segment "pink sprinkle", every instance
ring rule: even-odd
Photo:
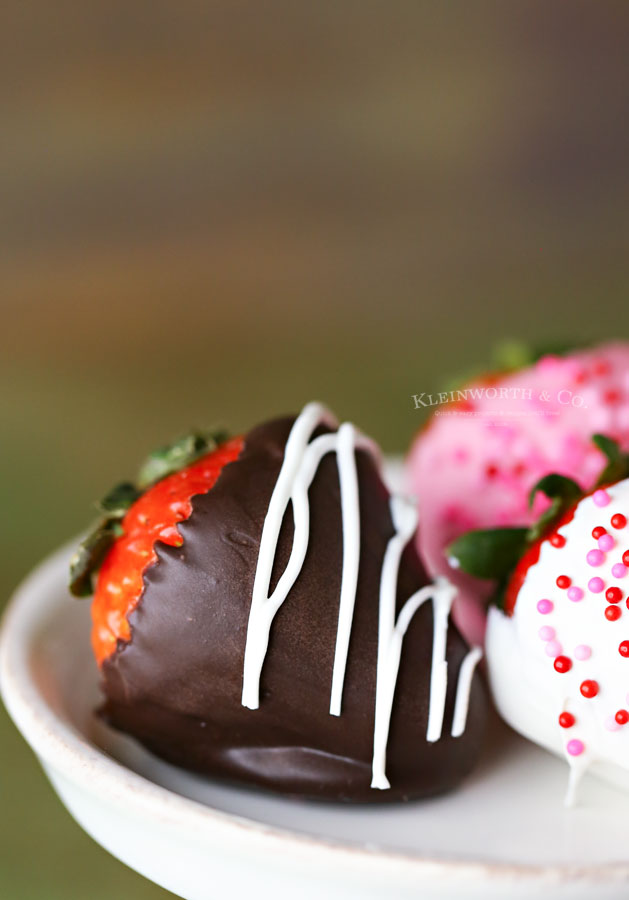
[[[583,599],[584,595],[584,590],[577,586],[572,586],[567,590],[567,595],[570,600],[574,602],[577,602]]]
[[[589,565],[593,567],[597,567],[603,564],[605,560],[605,555],[600,551],[602,550],[595,549],[588,551],[586,559]]]
[[[556,633],[554,628],[550,626],[546,625],[540,628],[538,633],[540,638],[544,641],[550,641],[554,638]]]
[[[617,723],[614,716],[608,716],[605,721],[605,727],[608,731],[613,732],[620,730],[621,726]]]
[[[593,493],[593,500],[595,504],[599,507],[605,507],[612,501],[607,491],[603,489],[599,489]]]
[[[592,651],[590,646],[586,645],[580,645],[575,648],[574,652],[574,656],[579,660],[583,661],[589,659],[591,655]]]
[[[614,577],[619,579],[625,577],[627,573],[627,567],[621,563],[617,563],[612,568],[612,573]]]
[[[537,609],[539,613],[545,615],[551,612],[554,608],[554,604],[550,600],[546,599],[541,599],[537,604]]]
[[[598,577],[594,577],[588,582],[588,586],[589,590],[593,593],[601,593],[604,589],[604,583],[602,579]],[[538,606],[539,609],[539,603]]]
[[[573,739],[568,742],[566,746],[567,753],[572,756],[578,756],[582,754],[585,748],[583,742],[577,739]]]
[[[615,541],[612,535],[608,534],[604,534],[599,538],[598,542],[598,546],[601,551],[608,552],[613,549],[615,545]]]
[[[559,656],[562,652],[562,648],[560,643],[555,640],[550,640],[546,645],[545,649],[546,655],[552,658]]]

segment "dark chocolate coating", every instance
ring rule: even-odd
[[[252,711],[241,705],[244,652],[252,590],[263,523],[282,462],[285,444],[295,418],[284,418],[259,426],[248,434],[240,457],[225,467],[211,491],[193,498],[190,518],[178,526],[185,542],[178,548],[157,544],[158,561],[146,570],[141,601],[130,617],[132,641],[121,645],[102,667],[105,718],[115,727],[132,735],[155,754],[185,768],[290,794],[325,799],[378,802],[423,797],[451,789],[473,766],[479,754],[487,709],[485,689],[478,671],[473,678],[466,732],[455,740],[450,733],[459,668],[468,647],[451,621],[447,637],[448,687],[442,738],[433,744],[426,741],[433,634],[432,603],[422,605],[405,635],[390,728],[386,770],[391,790],[371,789],[380,574],[385,548],[393,533],[388,493],[369,453],[357,451],[361,528],[361,548],[357,591],[340,718],[328,713],[338,617],[343,545],[339,481],[335,453],[323,458],[309,492],[311,529],[307,554],[300,575],[275,618],[261,679],[260,708]],[[429,580],[411,542],[403,554],[399,574],[397,607]],[[293,529],[290,503],[280,533],[271,585],[272,590],[289,559]]]

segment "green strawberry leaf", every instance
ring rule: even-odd
[[[551,527],[552,523],[583,495],[583,491],[577,482],[570,478],[554,473],[542,478],[534,485],[529,494],[529,507],[532,507],[538,492],[545,494],[551,501],[551,505],[547,509],[529,529],[528,541],[532,542],[538,539]]]
[[[592,442],[607,456],[609,463],[615,463],[622,459],[622,454],[618,442],[601,433],[597,433],[592,436]]]
[[[535,358],[534,351],[526,342],[517,340],[509,340],[505,339],[495,345],[492,352],[492,361],[494,366],[501,371],[516,371],[531,365],[535,362]]]
[[[79,546],[70,563],[70,590],[75,596],[83,597],[93,593],[95,576],[112,544],[123,532],[121,522],[131,505],[150,487],[167,476],[186,467],[214,449],[228,438],[227,432],[218,429],[211,431],[195,431],[149,455],[140,470],[137,483],[123,482],[115,486],[96,506],[103,515]]]
[[[552,473],[541,478],[532,488],[529,493],[528,504],[530,509],[532,507],[538,492],[542,492],[550,499],[560,499],[566,502],[571,502],[583,494],[582,488],[576,481],[570,478],[556,473]]]
[[[524,341],[510,339],[512,340],[503,340],[494,346],[492,357],[493,364],[500,370],[509,372],[518,371],[534,364],[542,358],[548,355],[557,356],[564,356],[579,349],[583,349],[588,345],[584,342],[552,341],[543,344],[531,345]]]
[[[72,594],[78,597],[84,597],[92,594],[94,589],[93,579],[96,572],[102,563],[109,549],[117,537],[123,533],[118,519],[103,519],[97,523],[81,543],[70,561],[70,580],[69,587]]]
[[[140,497],[142,492],[134,485],[129,482],[123,482],[111,489],[105,497],[100,500],[97,506],[101,512],[105,513],[108,518],[121,518],[135,501]]]
[[[498,584],[494,601],[499,605],[510,575],[529,545],[544,534],[559,515],[582,495],[581,487],[573,480],[560,475],[552,474],[541,479],[530,492],[529,503],[532,504],[539,490],[551,499],[551,505],[532,527],[501,528],[471,531],[458,538],[448,547],[446,552],[449,560],[469,574],[480,578],[496,580]]]
[[[144,490],[171,474],[184,468],[211,451],[228,438],[227,432],[220,430],[214,431],[203,431],[193,432],[180,438],[174,442],[151,453],[142,465],[139,472],[137,482],[139,487]]]
[[[558,519],[585,495],[577,481],[554,472],[542,478],[534,485],[529,494],[529,508],[533,505],[538,492],[542,493],[552,501],[547,509],[530,528],[502,528],[468,532],[455,540],[446,550],[446,554],[452,565],[476,577],[496,580],[496,588],[492,601],[500,608],[504,608],[504,593],[517,563],[529,546],[549,532]],[[629,476],[629,455],[623,454],[617,442],[604,435],[595,434],[592,441],[607,456],[608,462],[596,485],[608,484]]]
[[[592,439],[597,448],[607,457],[607,464],[596,483],[596,487],[615,482],[623,479],[629,476],[629,455],[623,454],[619,445],[616,441],[602,434],[595,434]]]
[[[445,551],[449,562],[455,561],[454,568],[459,567],[469,574],[486,579],[495,579],[501,581],[507,577],[513,569],[526,548],[528,528],[498,528],[492,529],[471,531],[457,538]]]

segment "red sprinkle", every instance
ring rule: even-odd
[[[620,513],[612,515],[611,522],[612,526],[616,529],[620,529],[624,528],[627,524],[627,520],[626,516]]]
[[[486,477],[489,479],[494,479],[498,475],[499,471],[498,467],[495,463],[491,463],[486,466],[485,471]]]
[[[549,538],[551,545],[557,548],[561,548],[565,546],[566,542],[566,538],[558,533],[554,533]]]
[[[568,728],[572,727],[575,723],[575,719],[574,715],[568,712],[562,712],[559,717],[559,725],[563,728]]]
[[[611,371],[611,364],[606,360],[602,359],[594,363],[593,370],[594,374],[600,376],[608,375]]]
[[[589,679],[583,681],[580,686],[580,691],[582,695],[586,698],[590,699],[594,697],[598,694],[599,690],[598,682]]]
[[[572,661],[567,656],[560,655],[555,658],[554,662],[554,666],[555,670],[559,673],[565,673],[569,671],[572,667]]]
[[[560,575],[556,580],[557,586],[561,589],[566,589],[571,586],[571,580],[569,576],[565,575]]]
[[[622,560],[623,562],[626,566],[629,566],[629,550],[623,554]]]
[[[602,526],[596,526],[592,531],[592,536],[596,541],[603,535],[607,533],[606,528]]]
[[[620,655],[626,658],[629,658],[629,640],[625,640],[620,643],[618,648]]]
[[[617,587],[609,587],[606,592],[605,595],[608,602],[613,604],[618,603],[622,600],[622,591]]]
[[[608,606],[605,610],[605,617],[610,621],[616,621],[621,617],[622,613],[621,609],[617,606],[613,605],[614,606]]]
[[[616,712],[615,717],[616,722],[621,725],[625,725],[629,720],[629,713],[626,709],[621,709]]]
[[[621,394],[619,390],[615,389],[609,389],[604,392],[603,399],[605,404],[611,405],[615,405],[619,403],[621,399]]]

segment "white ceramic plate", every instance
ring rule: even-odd
[[[89,650],[89,603],[69,597],[65,585],[70,550],[64,548],[39,567],[17,592],[5,618],[0,645],[0,674],[3,697],[13,719],[37,755],[65,805],[85,830],[114,855],[142,874],[188,900],[216,898],[326,898],[330,900],[380,900],[384,898],[492,898],[540,896],[556,898],[626,898],[629,891],[629,844],[626,837],[629,798],[594,780],[584,782],[580,807],[568,811],[561,806],[567,774],[563,763],[497,725],[482,764],[461,789],[451,795],[421,803],[372,808],[354,808],[286,800],[189,775],[151,757],[132,742],[100,726],[91,713],[98,699],[97,672]]]

